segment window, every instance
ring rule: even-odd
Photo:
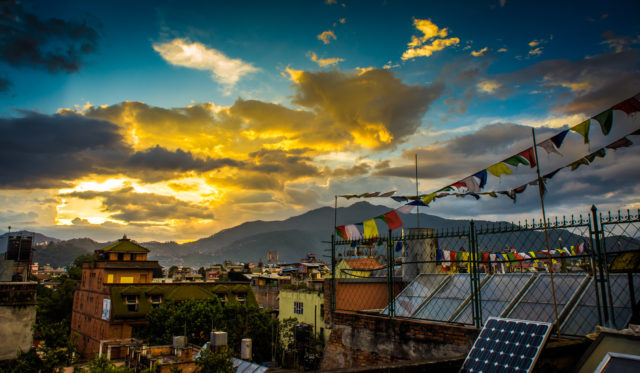
[[[239,303],[245,303],[246,301],[246,293],[238,293],[236,296],[237,299]]]
[[[301,302],[294,302],[294,314],[298,314],[302,315],[303,313],[303,303]]]
[[[153,308],[159,308],[162,303],[162,296],[160,295],[151,295],[150,299],[150,303],[151,303]]]
[[[138,296],[136,295],[125,295],[124,302],[127,307],[128,312],[137,312],[138,310]]]
[[[124,259],[124,254],[122,253],[118,253],[118,259],[119,261],[123,261]]]

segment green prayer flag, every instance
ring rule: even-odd
[[[571,171],[573,171],[580,167],[582,165],[589,165],[589,161],[585,158],[582,158],[574,162],[570,165],[571,169]]]
[[[590,154],[585,157],[590,163],[594,161],[596,157],[604,158],[606,154],[606,152],[605,148],[602,148],[598,150],[597,151]]]
[[[604,135],[608,135],[611,129],[612,125],[612,110],[608,110],[604,112],[593,117],[593,119],[597,120],[600,124],[602,132]]]
[[[586,144],[590,143],[589,142],[589,141],[590,119],[587,119],[587,120],[569,129],[583,136],[584,138],[584,143]]]

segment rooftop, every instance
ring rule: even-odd
[[[106,252],[131,253],[149,253],[149,250],[132,241],[124,235],[123,237],[116,242],[97,251]]]

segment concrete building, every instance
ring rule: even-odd
[[[336,266],[336,278],[365,278],[370,276],[373,270],[379,269],[384,266],[374,258],[368,257],[364,258],[345,258],[339,261],[339,262]]]
[[[153,309],[168,301],[183,301],[189,299],[208,299],[217,298],[224,302],[233,297],[240,302],[256,302],[249,284],[225,283],[160,283],[152,282],[153,274],[161,275],[161,269],[157,261],[146,260],[149,250],[124,237],[115,243],[96,251],[93,261],[83,263],[81,280],[75,293],[70,331],[79,335],[78,342],[79,351],[84,358],[91,358],[103,348],[110,348],[100,341],[113,340],[126,340],[137,334],[135,330],[146,325],[145,316]],[[124,356],[125,351],[115,347],[110,355],[115,358]]]
[[[33,342],[32,327],[36,320],[36,290],[37,284],[34,282],[0,282],[0,361],[4,360],[15,359],[19,350],[26,352],[31,348]]]
[[[280,289],[279,302],[279,312],[278,319],[282,321],[288,318],[296,318],[300,323],[304,323],[310,325],[316,336],[325,337],[324,329],[325,325],[323,316],[324,312],[324,296],[323,289],[313,289],[306,288],[302,289]]]

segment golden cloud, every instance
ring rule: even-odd
[[[475,57],[484,56],[488,49],[488,47],[485,47],[477,51],[473,51],[472,50],[471,55]]]
[[[424,20],[418,19],[414,19],[414,27],[423,34],[419,37],[413,36],[408,44],[408,48],[403,54],[401,58],[405,60],[423,56],[428,57],[432,55],[433,53],[444,49],[450,46],[459,45],[460,39],[456,37],[447,38],[448,34],[448,28],[440,28],[429,19]]]
[[[310,58],[312,61],[317,63],[320,67],[324,67],[334,65],[340,62],[344,61],[344,59],[340,58],[328,58],[322,59],[324,58],[318,58],[317,54],[313,51],[310,56]]]
[[[324,31],[316,37],[320,40],[326,45],[330,43],[332,39],[333,40],[337,40],[337,38],[335,34],[332,30],[327,30],[329,31]]]

